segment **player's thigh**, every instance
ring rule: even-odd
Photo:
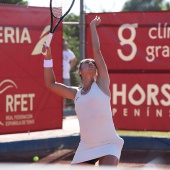
[[[116,156],[110,155],[106,155],[106,156],[99,158],[99,165],[105,165],[108,166],[106,165],[111,166],[117,166],[119,162],[118,158]]]

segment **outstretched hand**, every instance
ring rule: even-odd
[[[51,49],[51,48],[46,46],[44,42],[42,49],[42,52],[46,52],[45,56],[44,54],[44,59],[51,59],[52,58]]]
[[[101,23],[101,21],[100,17],[97,16],[91,21],[90,26],[94,25],[97,26]]]

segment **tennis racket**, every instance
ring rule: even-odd
[[[51,17],[50,32],[48,36],[46,41],[45,46],[50,47],[50,44],[54,33],[57,27],[63,19],[69,12],[72,8],[74,4],[75,0],[50,0],[50,9]],[[44,55],[46,55],[46,51],[41,53]],[[54,22],[56,23],[54,26]]]

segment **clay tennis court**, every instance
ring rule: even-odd
[[[4,163],[8,164],[9,163],[17,163],[21,164],[25,163],[32,164],[57,165],[70,165],[72,159],[74,155],[79,140],[77,135],[79,135],[79,131],[77,118],[75,115],[69,116],[67,115],[63,120],[63,128],[61,129],[50,131],[35,132],[28,134],[21,134],[1,135],[1,140],[0,138],[1,146],[9,152],[0,152],[0,160],[1,164]],[[135,138],[132,138],[132,142],[131,144],[134,148],[132,149],[125,148],[123,149],[119,165],[117,166],[120,168],[135,168],[139,169],[144,168],[161,169],[170,169],[170,150],[152,149],[135,149],[135,144]],[[39,156],[39,162],[33,162],[33,156]],[[52,147],[52,142],[50,143],[49,141],[54,139],[54,147]],[[12,148],[8,147],[8,142]],[[40,147],[45,148],[40,150]]]
[[[170,169],[170,152],[160,151],[143,151],[135,150],[137,151],[127,150],[123,150],[119,165],[117,166],[120,168],[133,168],[142,169],[146,168],[159,169]],[[32,159],[35,152],[31,152],[23,153],[18,155],[14,154],[10,153],[12,154],[1,155],[0,159],[1,163],[8,163],[10,162],[23,164],[24,163],[31,164],[35,164],[56,165],[61,165],[65,166],[66,165],[70,165],[70,164],[75,152],[75,150],[71,149],[63,149],[50,153],[48,152],[50,151],[42,151],[36,152],[40,159],[39,162],[37,162],[33,163]]]
[[[123,150],[121,159],[118,167],[129,168],[131,167],[136,168],[142,168],[146,167],[148,168],[150,167],[164,169],[170,169],[170,152],[154,151],[142,151]],[[46,156],[42,158],[39,162],[39,163],[43,163],[62,164],[70,164],[75,152],[75,150],[69,150],[65,149],[63,150],[57,151]]]

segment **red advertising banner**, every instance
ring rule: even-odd
[[[98,32],[101,46],[102,53],[108,67],[111,82],[110,87],[112,95],[111,102],[114,122],[117,129],[130,130],[146,130],[169,131],[170,127],[169,123],[170,119],[170,50],[169,42],[170,38],[170,23],[169,18],[170,12],[168,11],[164,12],[128,12],[112,13],[86,14],[86,57],[92,57],[92,48],[91,35],[89,25],[91,21],[96,15],[101,17],[102,23],[98,28]]]
[[[30,7],[11,5],[0,5],[0,55],[1,53],[0,67],[0,134],[24,132],[61,128],[62,126],[62,99],[48,90],[45,86],[43,75],[43,57],[41,53],[42,46],[48,35],[50,20],[50,15],[49,8]],[[54,58],[54,69],[57,81],[62,81],[62,70],[60,69],[62,65],[62,25],[60,25],[53,38],[51,45]]]
[[[89,24],[93,18],[97,15],[101,17],[102,22],[98,29],[99,36],[101,41],[101,48],[103,56],[104,56],[109,70],[170,70],[170,48],[169,44],[170,36],[170,19],[169,21],[170,12],[168,11],[164,12],[130,12],[110,13],[86,14],[86,32],[89,32]],[[86,56],[91,57],[92,54],[90,34],[86,33]]]
[[[138,130],[145,130],[166,131],[170,131],[170,123],[169,125],[170,117],[170,74],[157,74],[155,77],[155,74],[110,74],[111,81],[111,85],[110,87],[112,95],[111,106],[112,106],[113,118],[117,129]]]

